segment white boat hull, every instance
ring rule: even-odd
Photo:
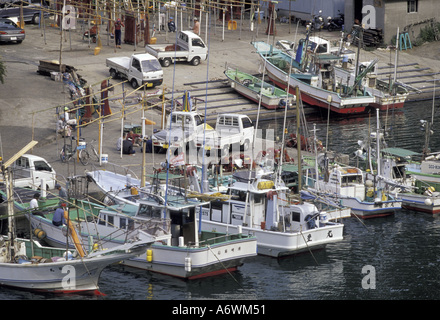
[[[356,198],[340,198],[341,202],[343,206],[351,207],[352,214],[364,219],[388,216],[394,214],[396,210],[400,210],[402,206],[402,201],[399,199],[384,201],[376,202],[372,202],[362,201]]]
[[[130,259],[126,259],[121,263],[129,266],[182,278],[191,279],[210,276],[234,270],[243,264],[243,260],[248,257],[255,256],[257,251],[257,241],[255,237],[248,237],[241,239],[236,239],[225,241],[208,246],[192,247],[184,247],[163,245],[161,242],[157,242],[151,246],[153,259],[150,263],[147,259],[147,252],[141,255]],[[46,234],[45,240],[49,245],[57,247],[66,247],[65,236],[61,227],[56,227],[46,220],[42,219],[37,216],[33,216],[32,223],[33,228],[38,228],[44,230]],[[110,241],[104,241],[105,248],[111,248],[123,244],[125,236],[118,239],[116,238]],[[89,233],[80,232],[82,242],[86,247],[89,240]],[[191,270],[185,270],[185,257],[189,257],[192,265]],[[86,230],[93,231],[95,226],[92,222],[88,228],[83,227],[82,230]],[[102,237],[106,234],[97,232],[92,234],[101,234]],[[69,245],[73,249],[73,245]],[[217,253],[219,249],[220,254]]]
[[[38,291],[56,293],[87,293],[100,294],[98,283],[102,270],[109,265],[145,252],[147,244],[142,243],[120,247],[116,251],[96,252],[81,258],[80,257],[65,259],[66,251],[67,250],[41,246],[38,242],[33,242],[32,248],[30,240],[24,239],[16,239],[18,245],[16,249],[14,262],[7,261],[7,249],[9,245],[7,241],[1,249],[0,254],[0,285],[5,286],[33,291]]]
[[[440,213],[440,196],[429,196],[421,194],[409,193],[400,193],[399,196],[402,200],[402,207],[412,210],[416,211],[429,213],[436,214]]]
[[[257,254],[275,257],[279,257],[297,254],[302,252],[315,250],[324,248],[326,244],[337,242],[343,240],[343,224],[337,224],[329,223],[324,227],[307,230],[300,232],[279,232],[254,228],[242,227],[242,232],[255,235],[257,239]],[[229,225],[212,221],[202,220],[202,227],[206,230],[214,230],[217,232],[233,232],[239,228],[237,225]]]
[[[22,264],[0,263],[0,285],[5,286],[23,289],[39,291],[46,291],[64,293],[69,293],[93,291],[99,290],[98,282],[101,273],[103,269],[112,263],[122,260],[132,255],[117,256],[112,262],[108,258],[88,260],[89,259],[79,260],[48,263],[30,264]],[[71,278],[72,274],[73,271],[75,278]]]
[[[257,240],[251,241],[247,238],[245,239],[237,239],[232,241],[199,248],[183,247],[173,247],[156,244],[151,247],[151,261],[148,261],[147,254],[130,260],[123,261],[122,264],[132,267],[149,271],[192,280],[193,279],[207,277],[234,271],[244,263],[244,259],[248,257],[255,256]]]

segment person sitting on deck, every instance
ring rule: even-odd
[[[64,216],[64,212],[66,207],[66,203],[61,203],[60,207],[56,209],[55,213],[54,213],[52,221],[53,225],[58,226],[60,226],[66,224],[66,222]]]
[[[133,148],[133,143],[131,138],[127,138],[126,140],[123,140],[123,143],[122,148],[123,154],[126,154],[133,155],[134,157],[135,151]]]
[[[141,135],[137,134],[130,130],[126,137],[126,139],[131,138],[134,147],[138,147],[141,143]]]
[[[40,193],[35,193],[32,199],[29,204],[29,209],[33,210],[38,208],[39,204],[38,205],[38,201],[40,197]]]
[[[44,215],[41,211],[37,210],[39,209],[39,205],[38,201],[40,197],[40,193],[36,192],[38,193],[35,193],[32,199],[29,204],[29,208],[34,216],[35,215],[36,215],[44,217]]]

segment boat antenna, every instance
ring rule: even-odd
[[[208,185],[205,158],[205,139],[207,123],[206,124],[207,114],[208,90],[209,70],[209,66],[210,56],[209,54],[207,58],[206,79],[205,104],[204,119],[203,138],[202,151],[203,149],[202,162],[202,167],[201,184],[200,189],[201,187],[201,193],[208,192]],[[208,10],[209,19],[208,38],[208,42],[207,44],[208,48],[208,52],[210,51],[211,27],[211,15]],[[200,205],[199,212],[199,220],[198,233],[201,234],[202,216],[202,208]]]
[[[173,111],[175,107],[174,94],[175,81],[176,63],[177,48],[178,47],[174,46],[174,55],[173,74],[172,91],[171,106],[170,113],[169,118],[170,116],[170,121],[169,132],[171,132],[172,121]],[[166,212],[168,193],[169,174],[170,166],[170,158],[171,154],[170,152],[171,148],[169,147],[166,154],[166,164],[167,168],[166,173],[165,198],[164,196],[165,202],[164,209],[163,216],[164,214],[164,219],[166,219]],[[171,136],[169,133],[168,138],[168,146],[171,146]],[[177,45],[177,36],[178,32],[175,32],[175,42]],[[176,25],[178,25],[177,19],[179,18],[176,14]]]
[[[254,136],[252,144],[250,164],[248,170],[248,182],[246,196],[244,217],[246,217],[248,208],[249,198],[249,194],[251,179],[252,170],[252,166],[254,159],[255,145],[257,134],[257,130],[258,126],[261,107],[262,96],[261,92],[263,88],[264,79],[265,75],[267,58],[264,58],[263,70],[260,90],[260,94],[257,112],[257,116],[256,121],[254,128]],[[250,217],[250,222],[251,228],[253,225],[253,213],[251,210]],[[270,32],[268,32],[267,37],[267,44],[269,44],[270,36]],[[268,29],[269,31],[271,27],[272,19],[269,19],[269,24]],[[272,45],[270,50],[272,53]]]

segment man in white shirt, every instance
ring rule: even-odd
[[[37,210],[39,206],[38,202],[40,195],[39,193],[35,193],[32,200],[30,202],[29,207],[33,212],[36,208]]]

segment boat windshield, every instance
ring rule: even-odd
[[[138,212],[138,216],[146,218],[156,219],[160,219],[161,217],[161,213],[162,211],[160,207],[156,207],[145,205],[141,205]]]

